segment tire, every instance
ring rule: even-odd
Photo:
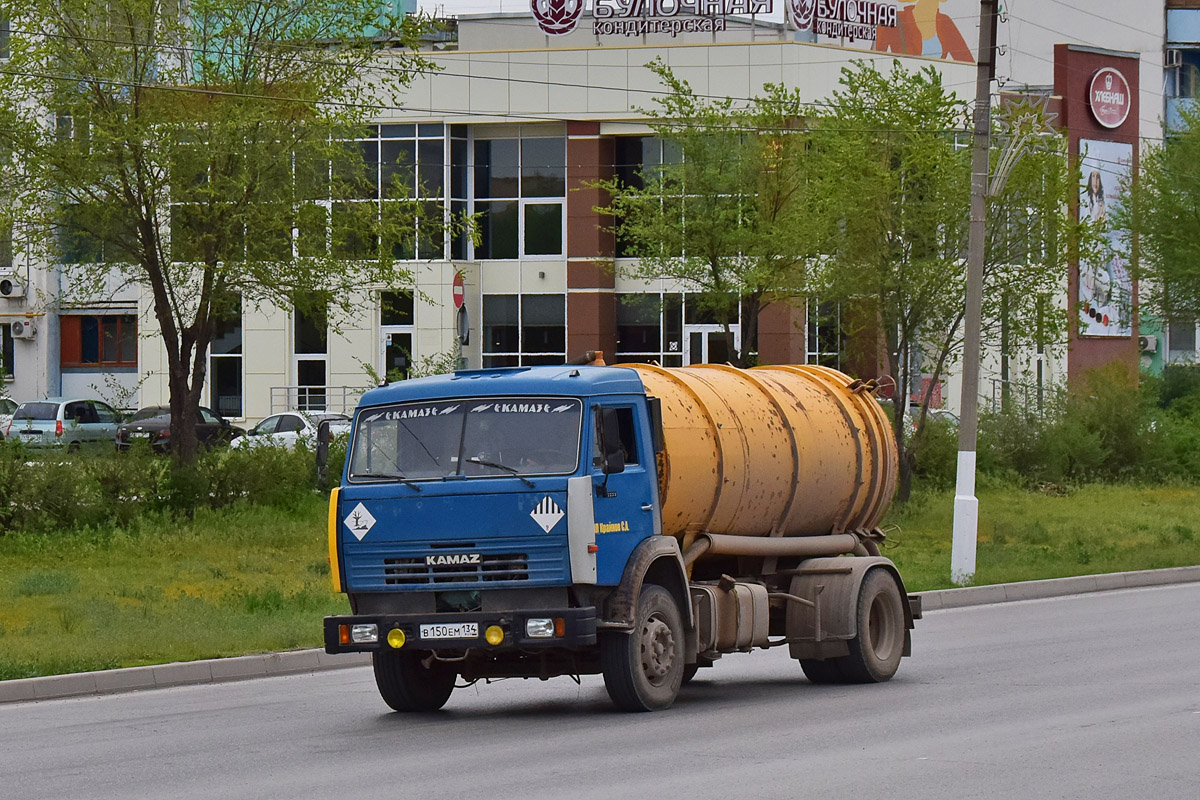
[[[820,685],[833,684],[844,682],[839,664],[840,658],[826,660],[808,659],[799,659],[801,667],[805,675],[811,683]]]
[[[885,569],[877,568],[868,572],[860,588],[857,607],[857,635],[848,642],[849,654],[836,660],[844,682],[851,683],[875,683],[889,681],[897,671],[904,649],[906,626],[900,591],[894,578]]]
[[[665,709],[671,706],[679,691],[685,670],[684,657],[684,634],[681,616],[673,596],[664,587],[648,584],[641,589],[633,633],[604,632],[600,640],[601,665],[606,688],[611,699],[618,708],[628,711],[649,711]]]
[[[690,664],[685,666],[681,680],[681,686],[689,684],[697,674],[699,670],[699,664]]]
[[[456,671],[441,662],[433,661],[428,668],[422,663],[429,653],[417,652],[399,652],[382,650],[373,654],[373,665],[376,682],[381,697],[396,712],[422,712],[435,711],[443,707],[452,693],[457,675]]]

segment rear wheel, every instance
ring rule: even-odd
[[[455,670],[442,662],[431,660],[427,667],[425,661],[431,654],[419,652],[399,652],[382,650],[373,654],[373,664],[377,687],[382,698],[393,710],[404,712],[434,711],[444,706],[453,690],[457,675]]]
[[[900,591],[894,578],[885,569],[875,568],[866,575],[859,592],[857,611],[857,635],[848,642],[849,655],[836,659],[844,682],[857,683],[883,682],[891,679],[897,671],[904,649],[906,625]]]
[[[813,659],[800,659],[800,665],[805,675],[809,681],[815,684],[831,684],[838,683],[843,681],[838,659],[819,660]]]
[[[600,641],[601,665],[606,688],[614,704],[626,711],[650,711],[668,708],[676,699],[684,674],[684,634],[681,616],[673,596],[664,587],[648,584],[641,589],[634,629],[631,633],[605,632]]]

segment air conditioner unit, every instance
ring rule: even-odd
[[[0,274],[0,297],[5,298],[21,298],[25,296],[25,286],[15,274]]]
[[[1181,65],[1181,54],[1180,50],[1171,48],[1173,49],[1166,49],[1164,56],[1164,68],[1177,67]]]
[[[36,333],[36,327],[33,320],[16,320],[10,323],[11,336],[15,339],[31,339],[35,337]]]
[[[1148,353],[1153,353],[1157,351],[1158,339],[1156,336],[1150,336],[1142,335],[1138,337],[1138,345],[1141,352]]]

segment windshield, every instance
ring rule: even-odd
[[[169,407],[159,406],[140,408],[128,421],[138,421],[152,418],[164,415],[169,415],[170,412]]]
[[[420,402],[366,410],[360,415],[351,455],[350,479],[376,479],[399,476],[409,479],[431,479],[457,475],[474,476],[570,474],[575,471],[579,458],[581,409],[579,400],[556,398],[491,398],[456,401]]]

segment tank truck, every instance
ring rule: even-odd
[[[907,596],[895,564],[880,555],[880,521],[891,500],[897,476],[896,444],[873,384],[818,366],[770,366],[744,370],[718,364],[688,367],[567,365],[470,370],[383,386],[364,393],[356,410],[340,485],[331,494],[327,520],[333,588],[348,595],[351,613],[324,619],[326,652],[370,652],[381,698],[396,711],[430,711],[444,706],[458,682],[600,674],[615,706],[632,712],[666,709],[687,681],[728,654],[785,646],[811,682],[861,683],[889,681],[911,648],[910,632],[920,613],[918,598]]]

